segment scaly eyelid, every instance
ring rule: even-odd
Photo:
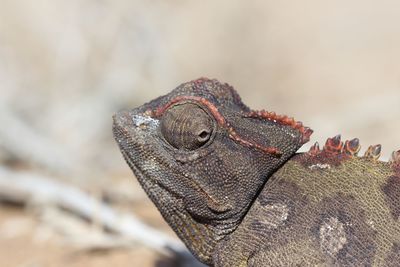
[[[166,110],[172,106],[181,102],[186,101],[193,101],[198,103],[204,105],[207,109],[213,116],[217,122],[219,126],[226,129],[230,138],[236,142],[240,143],[242,145],[260,150],[260,151],[279,157],[283,154],[278,148],[274,147],[269,147],[263,146],[257,143],[240,136],[219,111],[217,107],[209,100],[205,98],[197,96],[178,96],[170,101],[166,104],[154,110],[149,110],[145,113],[148,113],[152,116],[158,118],[162,116]]]

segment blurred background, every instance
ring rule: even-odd
[[[371,144],[383,144],[382,158],[388,160],[392,151],[400,147],[400,2],[395,0],[369,1],[354,0],[346,1],[246,1],[232,0],[208,1],[69,0],[0,0],[0,266],[36,267],[61,266],[194,266],[190,258],[173,256],[183,250],[182,246],[142,191],[121,156],[111,134],[111,116],[117,110],[134,107],[168,92],[183,82],[203,76],[229,83],[235,87],[246,104],[253,108],[264,109],[293,116],[314,130],[311,142],[323,144],[327,138],[340,133],[343,139],[360,138],[364,150]]]

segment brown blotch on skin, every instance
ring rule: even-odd
[[[382,186],[382,191],[384,192],[385,196],[385,200],[387,204],[390,209],[392,215],[395,220],[400,220],[400,176],[393,176],[389,177],[385,185]]]
[[[262,207],[262,211],[260,214],[260,219],[256,220],[252,225],[256,228],[260,228],[275,229],[283,225],[287,219],[289,214],[289,209],[287,205],[280,203],[272,203]]]
[[[315,209],[320,211],[314,224],[311,231],[318,242],[322,252],[337,265],[344,266],[365,265],[370,266],[373,262],[376,250],[376,239],[375,241],[376,232],[367,222],[365,212],[357,201],[351,195],[337,194],[336,196],[323,199]]]
[[[319,231],[320,241],[321,247],[323,251],[332,257],[335,257],[344,246],[347,242],[346,232],[345,231],[345,227],[342,222],[341,222],[335,217],[330,217],[324,222],[322,224]]]
[[[274,246],[284,246],[290,242],[293,242],[294,235],[290,235],[290,231],[297,232],[305,232],[302,228],[303,222],[303,208],[309,206],[309,201],[304,193],[299,186],[294,183],[281,180],[277,177],[272,177],[271,183],[267,185],[269,189],[265,193],[260,195],[257,201],[260,206],[257,212],[257,216],[251,224],[251,230],[258,235],[263,237],[264,241],[268,240]],[[285,191],[277,190],[280,188],[285,188]],[[276,182],[272,181],[276,179],[278,180]]]

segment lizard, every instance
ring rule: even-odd
[[[381,145],[370,146],[363,156],[358,155],[361,142],[356,138],[342,142],[340,135],[327,139],[322,149],[317,142],[307,152],[299,153],[298,149],[309,140],[313,130],[290,117],[263,110],[259,111],[252,110],[243,103],[238,93],[229,85],[213,79],[201,78],[180,85],[169,93],[134,109],[120,111],[113,116],[113,134],[126,161],[149,197],[154,203],[166,221],[197,259],[210,266],[400,266],[400,151],[394,151],[389,162],[380,161]]]

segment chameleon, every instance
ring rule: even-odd
[[[400,266],[400,151],[394,151],[389,162],[380,161],[381,145],[371,145],[362,156],[358,155],[361,146],[358,138],[342,142],[340,135],[327,139],[321,149],[317,142],[307,152],[299,153],[298,149],[309,140],[313,130],[290,117],[263,110],[259,111],[253,110],[244,104],[236,91],[229,85],[213,79],[201,78],[180,85],[168,94],[157,98],[137,108],[117,112],[113,117],[113,133],[124,158],[145,191],[166,221],[195,257],[204,264],[214,266]]]

